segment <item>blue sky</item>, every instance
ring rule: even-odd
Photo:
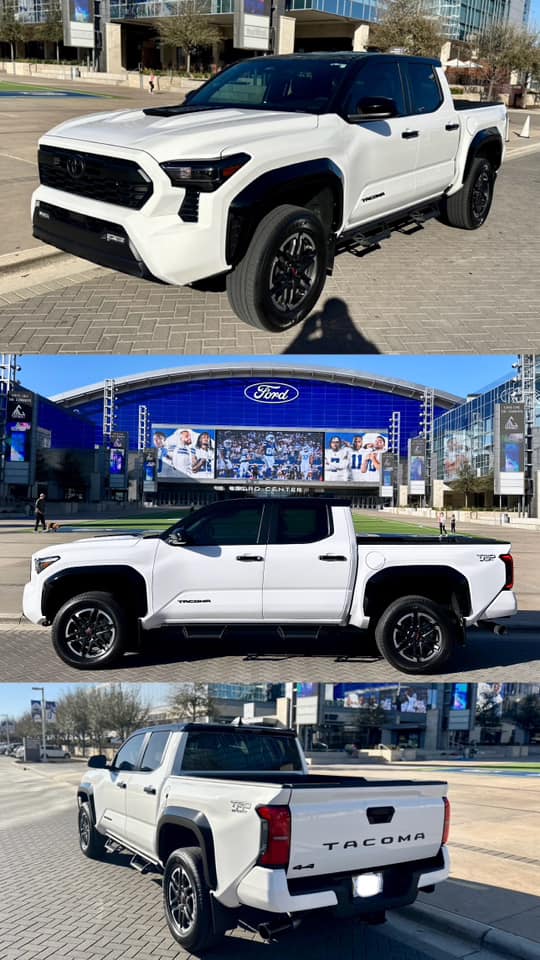
[[[363,371],[394,377],[433,387],[461,396],[478,390],[510,372],[514,356],[492,355],[486,356],[468,355],[423,355],[417,356],[359,355],[263,357],[199,357],[166,355],[135,356],[109,355],[102,356],[86,355],[65,356],[41,355],[19,357],[21,384],[43,395],[49,396],[106,379],[168,367],[196,365],[204,368],[208,364],[231,364],[242,360],[292,366],[326,366],[336,369]]]
[[[0,683],[0,741],[5,740],[5,719],[2,715],[7,714],[11,717],[16,717],[30,710],[30,700],[35,699],[41,700],[41,692],[32,690],[33,684],[19,683]],[[126,688],[139,688],[143,703],[150,705],[159,705],[165,703],[171,686],[167,684],[151,683],[142,683],[140,684],[122,684]],[[56,701],[64,694],[79,687],[90,685],[81,683],[69,684],[43,684],[36,680],[36,685],[44,687],[46,701]]]

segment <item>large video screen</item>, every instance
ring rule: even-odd
[[[323,434],[318,432],[294,430],[221,429],[216,431],[217,458],[216,463],[216,477],[220,479],[263,481],[302,481],[306,482],[321,481],[323,476]]]
[[[156,451],[157,467],[157,480],[212,480],[215,476],[215,431],[212,429],[182,425],[165,425],[157,424],[152,426],[152,444]]]
[[[370,485],[379,485],[381,476],[381,456],[388,448],[388,437],[386,432],[372,429],[353,432],[333,431],[325,434],[324,478],[326,482],[347,483]]]
[[[457,431],[444,437],[444,481],[451,482],[458,479],[464,466],[470,466],[472,454],[471,443],[471,436],[465,431]]]
[[[30,443],[31,423],[22,421],[12,421],[7,424],[6,436],[7,440],[7,460],[10,462],[27,462],[30,458]]]

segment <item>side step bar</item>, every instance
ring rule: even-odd
[[[379,245],[382,241],[389,238],[394,231],[409,233],[421,228],[424,223],[440,214],[440,206],[438,202],[427,204],[390,218],[377,220],[362,227],[355,228],[342,234],[337,241],[337,249],[352,252],[357,248],[367,250]]]
[[[130,865],[133,869],[142,874],[153,872],[155,872],[155,868],[153,864],[149,861],[143,858],[141,855],[136,854],[132,856],[130,861]]]

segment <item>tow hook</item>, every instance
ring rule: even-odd
[[[491,621],[478,621],[478,627],[481,627],[496,635],[501,636],[506,636],[508,633],[508,628],[504,625],[495,623]]]
[[[302,921],[300,918],[285,918],[279,920],[263,922],[257,926],[257,931],[264,941],[270,941],[279,935],[298,928]]]

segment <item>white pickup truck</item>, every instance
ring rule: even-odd
[[[438,781],[382,780],[310,773],[293,730],[255,726],[192,723],[151,727],[136,732],[124,743],[110,766],[104,756],[91,757],[78,791],[80,847],[86,857],[99,858],[123,849],[133,854],[132,865],[142,871],[163,871],[164,911],[172,935],[187,951],[201,954],[240,922],[269,940],[323,909],[337,918],[356,917],[376,924],[384,921],[386,910],[413,903],[419,890],[430,891],[449,876],[449,859],[446,844],[450,820],[446,783]]]
[[[506,107],[453,101],[439,60],[370,53],[320,53],[249,59],[233,65],[189,95],[182,105],[101,113],[66,121],[43,136],[39,144],[40,186],[32,197],[33,236],[68,252],[136,276],[178,285],[222,277],[233,309],[243,321],[270,331],[283,331],[300,322],[316,305],[338,248],[374,247],[394,229],[438,215],[451,226],[471,230],[482,226],[489,213],[497,171],[503,160]]]
[[[52,624],[53,647],[65,662],[77,668],[108,666],[126,649],[136,649],[139,633],[168,626],[185,641],[197,627],[223,635],[222,625],[278,625],[284,633],[308,629],[313,633],[328,625],[372,630],[381,655],[404,673],[434,672],[448,659],[456,643],[464,641],[465,626],[512,616],[516,611],[510,543],[461,537],[356,536],[349,501],[320,497],[270,499],[248,498],[215,502],[189,515],[161,534],[104,536],[49,546],[32,555],[31,578],[24,588],[23,612],[32,623]]]

